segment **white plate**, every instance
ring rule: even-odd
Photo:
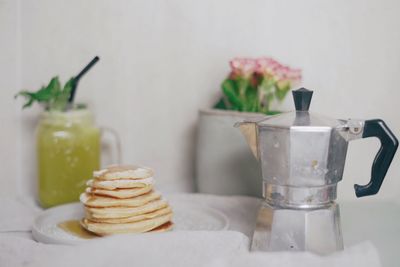
[[[70,220],[80,220],[84,215],[83,207],[81,203],[72,203],[55,207],[44,211],[35,219],[32,231],[33,236],[36,241],[44,243],[57,244],[77,244],[88,240],[74,235],[58,227],[58,224]],[[226,230],[229,225],[228,218],[221,212],[209,207],[193,203],[170,203],[174,213],[173,219],[174,227],[173,231],[188,230]]]

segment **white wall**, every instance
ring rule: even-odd
[[[18,50],[18,28],[19,24],[18,19],[18,2],[0,0],[0,100],[0,125],[1,129],[0,134],[0,164],[1,168],[0,187],[0,195],[4,195],[11,196],[17,194],[18,188],[17,189],[18,175],[18,152],[19,119],[18,115],[20,109],[16,107],[13,98],[15,92],[15,88],[19,86],[18,77],[19,70],[17,64],[19,55]]]
[[[228,60],[235,56],[257,56],[270,55],[285,63],[302,68],[304,72],[304,86],[315,90],[311,110],[339,118],[383,118],[396,134],[400,136],[400,120],[397,108],[400,97],[400,34],[399,1],[359,0],[310,0],[306,1],[272,0],[235,1],[223,0],[186,1],[180,0],[104,1],[54,0],[20,1],[20,21],[15,20],[19,1],[0,0],[0,35],[9,41],[0,43],[1,73],[10,72],[1,79],[1,117],[7,130],[0,132],[2,165],[8,175],[0,178],[0,192],[8,192],[17,172],[22,192],[32,192],[35,179],[33,140],[33,128],[38,109],[24,111],[16,126],[14,116],[19,116],[14,107],[22,103],[13,103],[11,97],[20,87],[34,89],[46,82],[55,74],[60,74],[63,81],[75,73],[95,55],[102,57],[100,63],[82,80],[77,97],[79,101],[88,102],[96,113],[98,123],[112,127],[120,132],[124,146],[124,161],[152,166],[157,170],[159,187],[170,192],[192,189],[194,130],[198,109],[211,106],[216,99],[220,83],[228,71]],[[376,139],[351,142],[343,181],[340,186],[339,199],[354,199],[352,184],[366,182],[370,175],[370,167],[378,147]],[[397,154],[378,198],[400,198],[400,158]],[[283,110],[292,108],[290,96],[283,106]],[[18,63],[21,67],[21,80],[16,80]],[[15,150],[15,137],[19,135],[19,150]],[[21,33],[20,41],[17,36],[18,28]]]

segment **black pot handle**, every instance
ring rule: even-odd
[[[381,146],[375,158],[372,166],[371,177],[370,182],[365,185],[354,184],[355,192],[357,197],[360,197],[377,194],[379,190],[394,156],[398,147],[398,140],[387,126],[384,121],[378,119],[374,119],[365,121],[362,138],[375,137],[380,138]]]

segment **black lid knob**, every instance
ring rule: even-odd
[[[305,88],[299,88],[301,89],[293,90],[292,92],[294,100],[296,111],[308,111],[310,104],[313,92],[312,90],[309,90]]]

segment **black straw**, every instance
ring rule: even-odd
[[[72,88],[70,97],[68,101],[70,104],[73,103],[76,91],[77,86],[81,77],[89,70],[93,67],[93,65],[97,63],[98,60],[99,62],[99,57],[97,56],[90,61],[88,65],[87,64],[78,75],[74,77],[73,87]]]

